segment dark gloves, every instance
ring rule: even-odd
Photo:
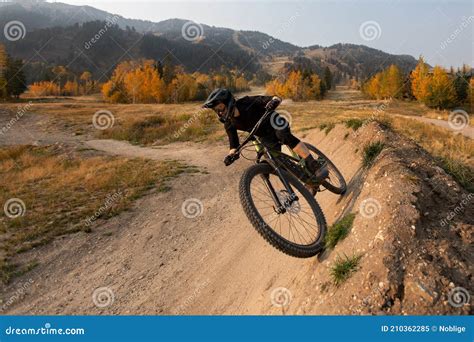
[[[281,102],[281,100],[280,98],[275,96],[266,104],[265,108],[270,111],[271,110],[275,110]]]
[[[224,162],[225,165],[228,166],[230,165],[240,157],[240,154],[236,153],[234,154],[230,154],[225,157]]]

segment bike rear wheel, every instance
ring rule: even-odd
[[[240,199],[245,213],[256,230],[266,241],[279,250],[289,255],[300,258],[308,258],[316,255],[323,249],[325,235],[327,230],[325,216],[315,199],[300,181],[286,171],[282,171],[283,176],[291,186],[298,199],[290,203],[290,197],[283,184],[273,168],[268,163],[261,163],[252,166],[244,172],[240,181],[239,189]],[[269,183],[282,203],[287,202],[284,213],[278,213],[269,188]]]
[[[336,194],[344,194],[347,189],[347,185],[345,180],[342,174],[331,160],[317,148],[307,143],[306,145],[312,154],[315,159],[320,158],[324,159],[327,165],[328,170],[329,174],[328,178],[321,183],[322,186],[328,190]]]

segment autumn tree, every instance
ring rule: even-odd
[[[30,86],[30,91],[36,96],[59,96],[60,94],[60,89],[58,85],[54,82],[50,81],[43,81],[39,82],[36,82],[31,85]]]
[[[363,87],[363,91],[368,95],[373,98],[379,99],[394,98],[401,98],[403,94],[404,87],[403,76],[399,68],[395,65],[391,65],[390,67],[376,74],[365,83]]]
[[[440,109],[453,107],[456,103],[457,98],[456,93],[453,82],[450,78],[447,73],[443,68],[439,66],[435,66],[433,71],[433,75],[429,79],[427,90],[427,94],[424,100],[425,104],[431,107],[440,108]]]
[[[67,74],[68,73],[66,67],[62,66],[58,65],[60,66],[54,66],[52,69],[52,71],[56,78],[59,89],[61,89],[63,79]]]
[[[91,93],[93,89],[92,78],[92,74],[88,71],[84,71],[79,78],[82,83],[82,93],[85,94],[89,94]]]
[[[430,78],[428,65],[424,61],[423,57],[421,55],[418,62],[416,68],[412,72],[410,76],[411,81],[412,93],[415,98],[420,101],[424,102],[428,94],[428,88],[429,78]]]
[[[280,80],[276,79],[268,82],[266,85],[266,91],[268,94],[272,94],[287,98],[290,98],[295,101],[302,101],[320,99],[323,97],[325,89],[325,83],[317,74],[305,71],[295,70],[289,73],[285,80]]]
[[[209,75],[202,74],[197,72],[192,74],[187,73],[182,66],[173,66],[166,62],[162,64],[151,60],[141,60],[139,61],[126,61],[117,65],[110,80],[102,86],[102,93],[105,100],[110,102],[133,103],[178,103],[186,101],[199,100],[205,99],[209,91],[217,87],[224,87],[234,91],[249,90],[248,81],[238,72],[227,70]]]

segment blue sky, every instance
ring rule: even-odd
[[[189,19],[200,23],[236,29],[261,31],[300,46],[306,46],[316,44],[326,46],[341,42],[348,43],[362,44],[396,54],[408,54],[418,57],[421,53],[430,64],[439,64],[445,66],[460,66],[464,63],[474,66],[474,2],[469,0],[411,0],[364,0],[360,1],[348,0],[324,1],[215,1],[211,2],[197,1],[110,1],[65,0],[66,3],[88,5],[130,18],[145,19],[157,21],[173,18]]]

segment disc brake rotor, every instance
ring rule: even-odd
[[[297,214],[301,211],[301,207],[298,200],[292,200],[290,194],[285,190],[280,190],[277,194],[278,197],[281,204],[283,204],[286,210],[287,211],[291,214]]]

